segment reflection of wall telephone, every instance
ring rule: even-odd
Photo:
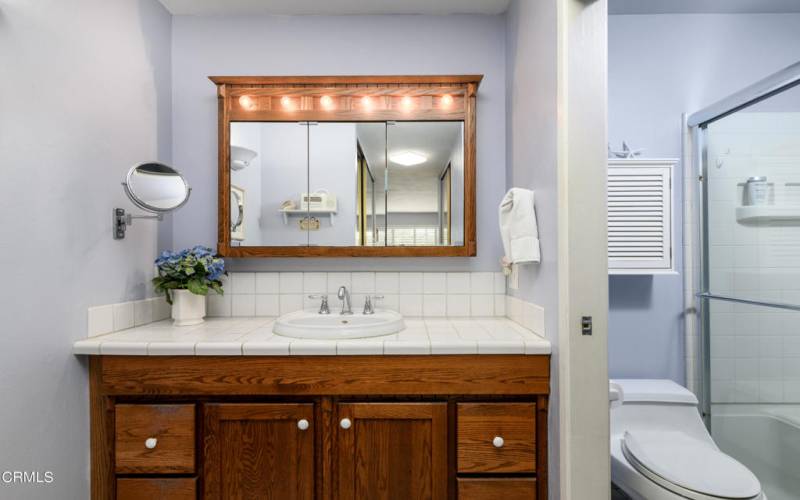
[[[315,210],[337,212],[337,200],[335,195],[330,194],[327,190],[320,189],[312,193],[301,193],[300,206],[301,210]]]

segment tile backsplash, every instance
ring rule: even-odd
[[[317,309],[321,299],[309,299],[308,295],[328,295],[331,311],[336,312],[340,306],[336,294],[340,286],[347,286],[350,291],[353,310],[360,311],[367,295],[382,295],[377,306],[397,310],[407,317],[506,317],[544,337],[544,309],[537,305],[506,295],[506,280],[502,273],[480,272],[236,272],[225,278],[225,295],[210,293],[207,299],[207,317],[228,317],[277,316],[305,308]],[[140,300],[88,308],[88,336],[92,337],[131,328],[170,318],[170,307],[162,296]]]
[[[161,320],[166,319],[170,316],[170,307],[163,296],[158,297],[99,306],[89,307],[88,312],[88,336],[91,337],[123,330]]]
[[[327,294],[332,311],[340,307],[336,294],[340,286],[346,286],[350,292],[353,310],[360,310],[367,295],[381,295],[378,306],[396,310],[408,317],[483,316],[506,316],[506,289],[505,276],[501,273],[481,272],[234,272],[228,276],[224,295],[210,294],[208,298],[208,315],[220,317],[235,316],[277,316],[301,309],[319,307],[320,299],[310,299],[309,295]]]
[[[545,310],[540,306],[531,302],[527,302],[512,296],[506,296],[506,316],[513,321],[534,332],[544,337],[545,335]]]

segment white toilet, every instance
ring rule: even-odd
[[[679,500],[683,499],[708,500],[766,500],[759,481],[748,468],[719,450],[704,425],[697,408],[698,400],[689,390],[669,380],[614,379],[610,381],[611,470],[612,482],[634,500]]]

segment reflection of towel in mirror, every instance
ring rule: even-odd
[[[512,188],[507,192],[499,206],[499,224],[505,255],[503,262],[504,268],[509,268],[513,264],[529,262],[540,262],[540,249],[534,203],[534,191],[520,188]]]

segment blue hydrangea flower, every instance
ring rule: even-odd
[[[192,248],[181,250],[177,252],[164,251],[156,258],[155,263],[158,269],[158,275],[153,281],[157,291],[167,293],[167,300],[170,301],[169,289],[188,289],[194,293],[205,295],[210,288],[222,294],[222,284],[221,279],[225,273],[224,260],[216,256],[211,248],[199,245]]]

